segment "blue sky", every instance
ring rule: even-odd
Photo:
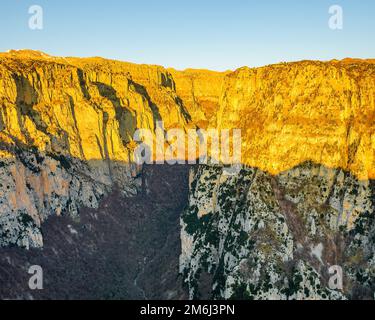
[[[285,61],[308,59],[326,60],[346,57],[375,58],[375,0],[192,0],[108,0],[104,1],[90,0],[2,0],[0,10],[0,51],[25,48],[41,50],[53,55],[68,56],[100,56],[139,63],[158,64],[179,69],[191,67],[218,70],[234,69],[243,66],[258,66]],[[28,10],[32,4],[40,5],[44,11],[44,30],[31,30],[28,26],[29,15]],[[329,15],[328,10],[330,6],[337,4],[342,6],[344,14],[344,30],[331,30],[328,26]]]

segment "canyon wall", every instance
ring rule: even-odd
[[[202,166],[191,171],[190,183],[189,204],[182,216],[182,254],[180,258],[180,269],[192,299],[348,299],[373,299],[375,290],[375,214],[375,181],[360,181],[352,174],[341,169],[330,169],[322,165],[307,162],[275,176],[257,168],[245,167],[237,174],[228,176],[220,166]],[[332,290],[329,280],[335,272],[330,273],[338,265],[342,270],[343,290]]]
[[[226,78],[220,102],[220,110],[218,116],[218,128],[234,127],[242,130],[243,150],[243,163],[260,168],[273,174],[290,169],[299,164],[309,160],[333,168],[341,168],[352,172],[360,179],[375,179],[375,160],[374,156],[375,144],[375,65],[372,61],[344,60],[339,62],[325,62],[307,61],[280,64],[254,69],[242,68],[230,74]]]
[[[170,72],[159,66],[138,65],[95,58],[84,59],[51,57],[39,52],[27,51],[14,51],[0,55],[0,172],[1,178],[0,201],[0,245],[14,244],[26,247],[43,245],[40,225],[48,216],[68,213],[76,217],[80,207],[97,208],[101,198],[116,186],[126,194],[135,194],[140,187],[139,167],[133,164],[133,151],[137,144],[133,139],[134,133],[139,128],[154,131],[158,122],[163,121],[164,129],[196,127],[186,106],[193,107],[177,95],[175,82]],[[184,96],[190,103],[193,99],[186,91]],[[197,96],[204,99],[201,89]]]
[[[239,173],[229,176],[224,173],[222,167],[202,167],[191,172],[189,205],[182,217],[182,251],[180,267],[191,298],[246,299],[373,299],[375,290],[374,239],[375,192],[374,188],[375,162],[375,67],[373,61],[348,60],[324,62],[305,61],[268,66],[256,69],[242,68],[226,76],[219,103],[220,107],[217,118],[217,128],[240,128],[242,132],[242,160],[244,167]],[[342,291],[330,290],[330,268],[337,265],[343,269],[344,287]]]
[[[181,241],[180,272],[191,298],[298,299],[374,298],[374,280],[375,134],[375,60],[347,60],[326,62],[308,61],[285,63],[258,68],[242,68],[232,72],[215,72],[203,70],[179,71],[151,65],[141,65],[97,58],[60,58],[28,50],[0,53],[0,247],[16,246],[26,248],[43,248],[42,224],[51,216],[71,216],[79,223],[81,209],[93,210],[94,216],[100,219],[102,201],[116,192],[129,201],[148,190],[142,167],[134,164],[134,150],[140,144],[133,139],[136,129],[148,129],[154,133],[162,121],[164,131],[172,128],[189,129],[242,129],[242,170],[228,175],[220,165],[198,165],[191,168],[189,181],[179,181],[190,185],[187,204],[180,199],[172,212],[181,207]],[[329,269],[336,264],[344,267],[344,290],[331,290],[329,284]]]

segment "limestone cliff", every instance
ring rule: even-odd
[[[374,292],[374,263],[375,93],[375,61],[350,59],[327,62],[307,61],[280,64],[253,69],[243,68],[233,72],[215,72],[203,70],[179,71],[151,65],[141,65],[97,58],[53,57],[40,52],[24,50],[0,54],[0,247],[15,245],[26,248],[43,246],[42,223],[52,215],[72,216],[78,221],[80,208],[90,207],[96,220],[101,211],[96,212],[105,197],[116,191],[127,198],[149,191],[141,166],[134,165],[134,132],[138,129],[150,129],[153,133],[161,120],[165,129],[180,128],[184,130],[201,128],[242,129],[242,170],[232,175],[224,174],[221,166],[198,166],[190,171],[189,202],[182,215],[182,252],[179,266],[191,297],[300,299],[305,298],[370,298]],[[345,268],[346,286],[342,292],[332,291],[328,286],[327,267],[341,263]],[[182,199],[174,210],[183,206]]]
[[[139,65],[96,58],[83,59],[52,57],[40,52],[21,50],[0,54],[0,174],[1,178],[0,201],[0,245],[15,244],[22,246],[42,246],[41,223],[50,215],[68,213],[77,216],[80,207],[97,207],[101,197],[116,186],[128,194],[134,194],[139,186],[140,180],[138,175],[140,169],[132,163],[134,146],[133,135],[137,128],[154,130],[157,122],[162,121],[165,129],[195,127],[190,115],[195,107],[190,103],[194,94],[180,87],[188,104],[177,94],[175,81],[169,71],[159,66]],[[207,99],[218,101],[218,90],[209,93]],[[196,96],[204,100],[204,88],[199,84]],[[205,78],[209,84],[211,77],[216,79],[217,73],[211,72]]]
[[[216,72],[205,70],[198,70],[190,69],[182,71],[170,70],[176,85],[176,91],[183,101],[194,123],[200,128],[206,129],[209,128],[216,127],[217,117],[217,113],[220,108],[219,105],[219,100],[224,82],[225,77],[231,72]]]
[[[191,170],[189,204],[182,217],[182,253],[180,259],[180,271],[183,275],[191,298],[246,299],[373,299],[375,290],[375,214],[375,181],[360,181],[353,175],[340,169],[330,169],[322,165],[307,162],[275,176],[256,168],[243,168],[238,174],[229,176],[223,173],[223,167],[203,166]],[[329,285],[330,269],[333,265],[343,269],[343,290],[332,290]]]
[[[366,61],[348,59],[341,61],[324,62],[306,61],[268,66],[256,69],[242,68],[225,77],[219,104],[217,128],[240,128],[242,132],[242,161],[245,166],[239,173],[229,176],[224,174],[222,167],[199,167],[191,172],[189,205],[182,217],[182,251],[180,266],[191,298],[264,299],[373,299],[375,290],[374,238],[375,192],[374,188],[375,162],[375,67],[373,59]],[[329,268],[336,264],[343,268],[344,290],[332,290],[329,286]]]
[[[309,160],[334,168],[341,168],[352,172],[360,179],[375,179],[375,65],[373,61],[345,60],[341,62],[322,62],[308,61],[281,64],[254,69],[242,68],[226,77],[220,103],[220,109],[218,117],[218,126],[222,128],[234,127],[242,129],[243,143],[243,162],[251,166],[258,167],[273,174],[290,169],[303,162]]]

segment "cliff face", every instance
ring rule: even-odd
[[[147,187],[147,192],[139,192],[134,196],[127,197],[116,189],[101,199],[98,209],[90,208],[81,208],[78,221],[67,215],[50,217],[43,225],[43,249],[37,248],[26,249],[14,247],[0,248],[0,299],[30,299],[34,300],[47,299],[79,299],[175,299],[187,298],[186,291],[182,287],[182,281],[178,274],[179,256],[181,250],[179,220],[181,212],[185,206],[188,193],[187,179],[189,171],[187,166],[152,165],[143,167],[142,175]],[[44,285],[43,290],[30,290],[28,268],[32,265],[40,265],[43,269]]]
[[[276,65],[255,69],[243,68],[225,76],[217,122],[218,128],[240,128],[242,132],[242,162],[247,166],[240,172],[228,177],[221,167],[201,167],[191,172],[189,205],[182,217],[182,251],[180,267],[191,298],[284,299],[318,299],[373,298],[375,290],[374,241],[375,192],[374,188],[375,162],[375,66],[372,61],[346,60],[327,63],[309,61]],[[329,284],[329,267],[337,265],[343,268],[344,286],[342,291],[331,290]]]
[[[374,217],[375,197],[374,181],[360,181],[353,175],[340,169],[329,169],[321,165],[307,162],[275,176],[256,168],[244,168],[237,174],[229,176],[224,173],[222,167],[203,166],[191,171],[189,204],[182,216],[182,254],[180,258],[180,271],[183,275],[191,298],[244,299],[372,299],[375,291],[375,221]],[[329,286],[330,270],[331,266],[340,266],[343,271],[343,291],[334,290]]]
[[[375,65],[373,60],[349,60],[326,62],[305,61],[223,73],[200,70],[178,71],[157,66],[140,65],[96,58],[59,58],[32,51],[13,51],[0,56],[0,246],[43,247],[42,223],[50,216],[69,215],[78,221],[80,208],[89,208],[95,217],[105,209],[95,210],[116,191],[131,202],[131,198],[149,192],[142,167],[135,165],[133,152],[137,144],[132,137],[138,128],[154,131],[161,120],[166,131],[171,128],[194,129],[203,128],[242,129],[242,161],[245,166],[241,171],[228,176],[220,166],[196,166],[190,174],[189,202],[182,215],[180,270],[191,297],[244,298],[337,298],[374,297],[374,247],[375,107]],[[345,268],[345,287],[343,292],[332,291],[328,285],[328,268],[337,263]],[[184,204],[181,198],[175,208],[182,208]]]
[[[220,167],[201,167],[191,173],[189,206],[182,216],[182,251],[180,267],[192,298],[283,299],[319,299],[374,298],[375,260],[374,223],[375,193],[374,187],[375,163],[374,153],[375,147],[375,66],[372,61],[345,60],[327,63],[309,61],[276,65],[255,69],[243,68],[225,76],[217,122],[218,128],[240,128],[242,132],[242,162],[247,166],[240,173],[228,177]],[[329,288],[329,267],[337,265],[343,268],[344,288],[341,292]]]
[[[176,93],[176,85],[171,73],[162,67],[130,64],[97,58],[83,59],[51,57],[38,52],[20,51],[0,55],[0,126],[1,160],[0,173],[1,177],[0,204],[0,245],[15,244],[26,247],[43,245],[39,226],[49,215],[67,212],[77,216],[79,207],[98,207],[99,199],[117,185],[127,194],[135,194],[141,180],[137,178],[140,169],[132,164],[134,146],[133,135],[137,128],[154,130],[157,122],[162,121],[165,128],[187,128],[194,125],[183,101]],[[186,92],[187,100],[192,101]],[[202,91],[197,95],[202,97]]]
[[[197,127],[204,129],[216,127],[217,119],[217,113],[220,108],[219,102],[225,78],[230,72],[214,72],[206,70],[195,70],[189,69],[182,72],[171,69],[170,71],[175,82],[176,88],[176,92],[183,101],[193,121]]]
[[[371,61],[344,60],[340,62],[331,62],[327,63],[310,61],[275,65],[256,69],[242,68],[226,77],[220,104],[218,119],[218,126],[224,128],[232,127],[242,129],[243,143],[243,162],[251,166],[258,167],[273,174],[290,169],[299,164],[309,160],[333,168],[341,168],[352,172],[360,179],[373,179],[375,175],[375,160],[374,156],[375,144],[375,64]]]

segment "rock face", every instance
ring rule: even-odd
[[[230,73],[228,72],[216,72],[205,70],[195,70],[189,69],[181,72],[171,69],[170,71],[175,82],[176,92],[183,101],[193,122],[195,123],[197,127],[205,129],[210,128],[215,128],[217,121],[217,113],[220,108],[219,102],[225,77]]]
[[[374,191],[375,149],[375,67],[372,61],[345,60],[340,62],[325,63],[308,61],[270,66],[256,69],[243,68],[225,77],[217,122],[218,128],[240,128],[242,132],[242,161],[246,166],[240,173],[230,176],[225,175],[221,167],[201,167],[191,173],[189,206],[182,216],[182,251],[180,267],[192,298],[259,299],[329,299],[360,298],[373,299],[375,290],[375,253],[374,235],[375,195]],[[342,267],[344,288],[340,291],[329,289],[330,267]]]
[[[255,69],[243,68],[226,76],[220,103],[218,126],[222,128],[242,128],[243,144],[243,163],[260,168],[273,174],[292,168],[308,160],[333,168],[341,168],[354,173],[361,180],[375,179],[375,160],[374,156],[375,144],[375,64],[371,61],[344,60],[340,62],[331,62],[327,63],[310,61],[282,64]]]
[[[96,219],[111,217],[111,210],[131,206],[132,200],[151,202],[149,210],[174,218],[178,209],[182,213],[180,270],[191,298],[317,299],[374,298],[375,284],[374,278],[375,132],[375,60],[349,60],[325,62],[307,61],[274,65],[256,69],[242,68],[234,72],[214,72],[203,70],[179,71],[158,66],[140,65],[96,58],[85,59],[52,57],[40,52],[24,50],[0,54],[0,247],[42,248],[45,244],[55,253],[62,249],[44,243],[43,223],[51,216],[71,217],[79,225],[82,212],[88,211]],[[154,196],[141,198],[148,188],[143,168],[134,164],[134,150],[138,145],[133,136],[137,129],[149,129],[155,135],[163,122],[163,129],[242,129],[242,170],[229,175],[221,166],[196,165],[179,185],[190,184],[190,191],[183,187],[181,198],[170,197],[172,210],[167,209],[166,200]],[[134,279],[136,294],[127,293],[126,297],[141,297],[147,290],[147,298],[158,285],[142,278],[148,269],[159,270],[163,257],[153,255],[152,263]],[[329,284],[331,266],[341,266],[344,273],[344,290],[333,290]],[[184,296],[167,276],[161,286],[168,294],[152,296],[159,298],[175,298]],[[165,244],[165,235],[150,228],[150,236]],[[130,228],[131,237],[145,237],[141,228]],[[108,208],[103,206],[115,193],[118,205]],[[6,272],[12,267],[11,253],[7,252],[10,263],[1,265]],[[131,275],[126,273],[126,279],[132,279],[136,266],[129,265]],[[168,256],[168,245],[162,250]],[[164,186],[169,184],[160,176]],[[92,234],[106,230],[99,228]]]
[[[329,299],[360,298],[372,299],[375,288],[375,225],[374,214],[375,196],[374,181],[359,181],[351,174],[340,169],[332,169],[309,162],[275,176],[256,168],[243,168],[239,174],[229,176],[223,173],[223,167],[201,166],[191,172],[189,205],[182,217],[182,254],[180,258],[180,268],[192,298],[243,299]],[[342,292],[329,289],[329,269],[334,266],[343,268],[344,288]]]
[[[165,166],[145,166],[142,170],[143,182],[142,192],[130,197],[124,196],[120,190],[114,189],[100,201],[99,209],[81,208],[78,221],[68,215],[51,217],[42,225],[43,239],[43,249],[33,248],[26,250],[22,248],[10,247],[0,249],[0,299],[157,299],[176,299],[187,298],[179,273],[179,255],[181,251],[180,234],[180,213],[187,204],[189,167],[163,165]],[[44,285],[42,290],[31,290],[28,285],[30,275],[27,270],[33,265],[40,265],[43,269]]]
[[[14,244],[28,248],[44,245],[40,229],[41,224],[49,215],[69,213],[77,217],[80,207],[97,208],[101,198],[117,185],[125,194],[135,194],[140,183],[138,178],[139,168],[133,165],[134,133],[138,128],[154,130],[157,122],[162,121],[165,128],[186,128],[194,125],[182,99],[176,94],[176,86],[170,72],[161,67],[130,64],[96,58],[89,59],[55,58],[38,52],[17,51],[0,55],[0,174],[1,178],[0,201],[0,246]],[[202,89],[198,96],[204,100]]]

